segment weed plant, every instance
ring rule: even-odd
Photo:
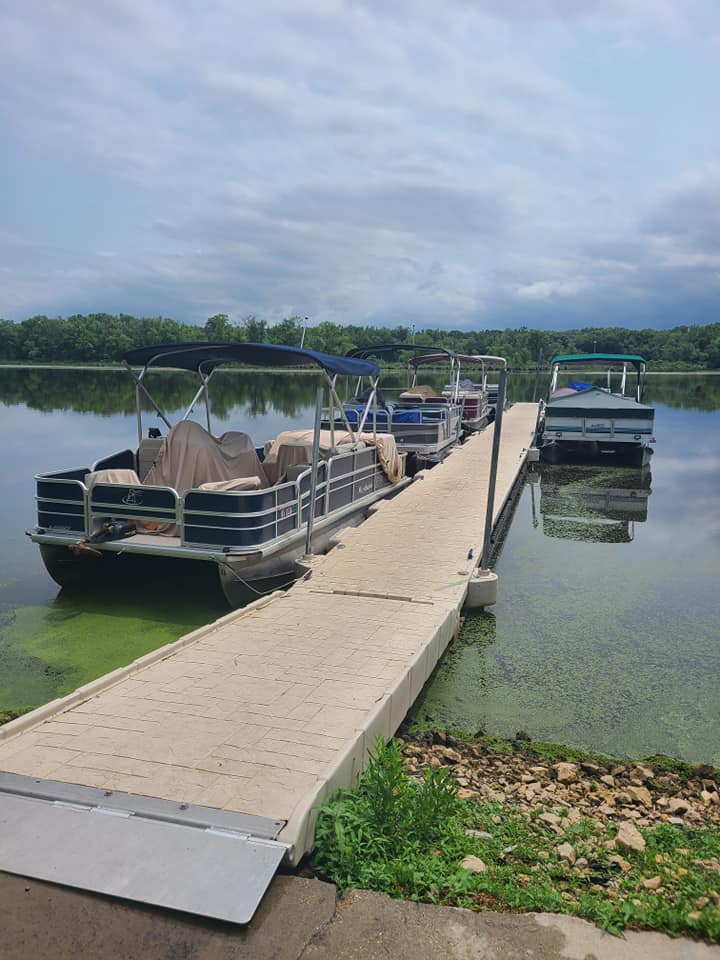
[[[587,819],[567,824],[559,837],[537,818],[541,810],[525,815],[508,805],[460,799],[448,768],[429,769],[420,783],[404,774],[400,744],[379,739],[355,788],[339,791],[319,809],[314,860],[315,873],[344,890],[364,888],[411,900],[481,909],[561,912],[586,918],[617,934],[627,927],[646,928],[720,941],[720,833],[714,829],[692,830],[667,824],[641,831],[647,842],[643,853],[619,852],[606,846],[614,839],[616,827]],[[577,859],[585,858],[587,866],[575,867],[557,853],[559,844],[571,843]],[[481,859],[487,870],[474,873],[460,865],[469,854]]]

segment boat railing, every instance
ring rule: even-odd
[[[90,468],[80,468],[60,471],[49,474],[36,475],[36,501],[38,524],[40,528],[58,529],[80,535],[87,534],[89,527],[87,489],[83,481]]]
[[[142,486],[99,482],[92,486],[88,494],[88,510],[91,527],[97,519],[110,517],[114,520],[136,521],[147,522],[154,524],[175,524],[182,521],[178,516],[181,499],[173,488],[165,486]]]
[[[304,494],[300,477],[298,481],[288,482],[257,491],[238,491],[192,490],[185,493],[183,506],[182,545],[194,546],[228,547],[232,549],[256,548],[293,531],[299,526],[299,503],[310,498]],[[316,511],[322,511],[321,505],[316,502]],[[324,483],[324,479],[318,485],[319,491]]]
[[[361,401],[348,401],[344,403],[342,415],[336,408],[332,410],[333,420],[331,421],[331,408],[324,408],[322,415],[324,423],[331,422],[339,427],[347,419],[353,427],[362,421],[364,431],[391,432],[394,426],[405,426],[409,424],[427,424],[445,421],[450,426],[454,419],[461,415],[463,407],[462,402],[455,402],[442,399],[433,402],[420,402],[409,400],[392,401],[366,411]],[[407,414],[413,411],[417,412],[417,420],[406,420]]]
[[[298,530],[307,522],[310,504],[311,468],[309,464],[295,479],[265,489],[238,491],[192,489],[181,495],[171,487],[117,483],[96,483],[89,489],[84,481],[90,469],[84,468],[36,476],[38,525],[43,531],[80,539],[108,520],[140,521],[146,533],[156,528],[180,538],[180,546],[226,548],[231,552],[253,549]],[[318,519],[349,506],[389,483],[380,469],[376,447],[369,446],[334,455],[318,464],[314,517]]]

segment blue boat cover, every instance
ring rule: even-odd
[[[402,410],[397,409],[393,411],[392,420],[394,424],[403,423],[422,423],[422,412],[416,409]],[[352,424],[359,423],[364,407],[350,408],[345,407],[345,412],[348,422]],[[389,416],[387,410],[377,409],[377,424],[387,424]],[[366,424],[372,425],[373,410],[371,410],[366,421]]]
[[[285,367],[316,365],[331,374],[378,377],[380,373],[379,365],[369,360],[333,355],[291,346],[242,342],[196,342],[161,344],[134,349],[124,354],[122,359],[131,366],[172,368],[207,373],[223,363],[240,363],[254,366]]]

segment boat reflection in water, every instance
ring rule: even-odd
[[[628,468],[558,467],[544,465],[528,476],[531,489],[533,526],[541,525],[543,534],[550,538],[602,543],[630,543],[635,537],[635,524],[646,522],[648,514],[648,502],[651,492],[651,474],[649,468]]]

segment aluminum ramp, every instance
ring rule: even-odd
[[[2,773],[0,777],[0,870],[55,883],[238,924],[249,923],[288,848],[275,839],[284,821],[12,774]]]

